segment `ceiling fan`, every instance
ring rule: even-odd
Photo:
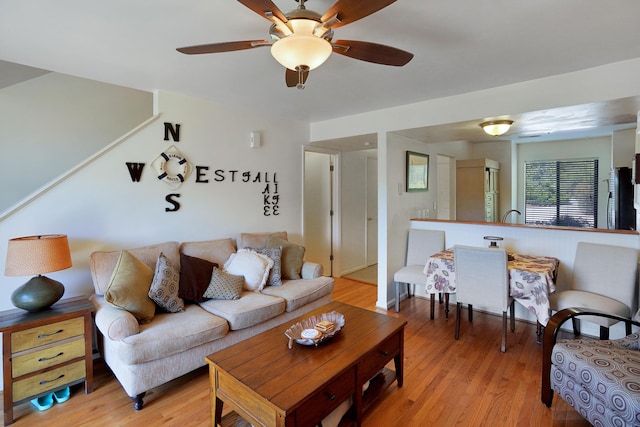
[[[338,0],[322,15],[305,7],[306,0],[294,0],[300,4],[295,10],[284,13],[270,0],[237,0],[243,5],[272,22],[269,32],[271,40],[251,40],[215,43],[177,48],[177,51],[186,54],[202,54],[226,52],[270,46],[273,57],[286,68],[285,79],[287,86],[304,89],[310,70],[318,67],[334,52],[355,59],[384,65],[403,66],[413,58],[413,54],[393,47],[375,43],[351,40],[333,40],[334,29],[365,17],[382,9],[397,0]]]

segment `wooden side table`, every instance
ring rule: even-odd
[[[13,406],[47,394],[55,390],[83,382],[85,383],[85,393],[92,393],[93,383],[92,344],[92,314],[94,307],[85,296],[60,300],[49,309],[36,313],[32,313],[19,309],[14,309],[0,312],[0,331],[2,335],[3,376],[4,396],[4,425],[13,424]]]

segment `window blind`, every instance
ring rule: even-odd
[[[598,159],[593,159],[579,160],[540,161],[525,162],[525,224],[569,226],[583,228],[597,228],[598,174]]]

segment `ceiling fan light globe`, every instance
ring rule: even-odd
[[[287,68],[295,71],[297,66],[307,66],[310,71],[323,64],[328,58],[332,51],[332,46],[327,40],[311,35],[300,35],[294,34],[276,41],[271,47],[271,54],[280,64]]]

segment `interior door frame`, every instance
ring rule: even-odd
[[[324,276],[332,276],[341,269],[340,256],[339,256],[341,244],[340,233],[340,226],[341,222],[340,215],[341,210],[340,207],[340,152],[338,151],[314,147],[304,146],[302,152],[303,173],[302,174],[304,181],[306,161],[305,153],[310,152],[328,155],[333,170],[330,176],[330,196],[329,204],[331,209],[330,228],[330,271],[324,271]],[[303,236],[306,245],[306,221],[305,202],[307,195],[305,192],[305,186],[303,181],[302,192],[302,197],[303,201],[302,205],[302,220]]]

